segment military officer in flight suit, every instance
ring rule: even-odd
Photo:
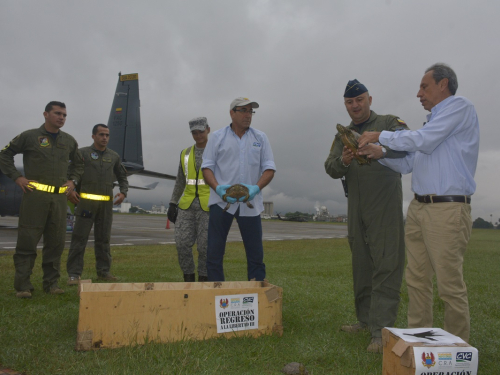
[[[325,170],[334,180],[345,176],[348,192],[348,240],[351,250],[356,314],[358,322],[352,325],[342,325],[341,330],[353,333],[369,329],[371,333],[372,338],[367,350],[371,352],[382,352],[381,328],[393,326],[397,316],[405,257],[401,175],[375,161],[362,165],[353,159],[354,155],[342,142],[337,134],[325,164]],[[344,103],[352,121],[348,128],[360,134],[367,131],[380,131],[384,130],[395,131],[408,129],[405,123],[394,115],[379,115],[370,110],[372,99],[366,87],[355,79],[348,82],[344,95]],[[385,157],[392,158],[405,157],[406,153],[385,149]]]
[[[114,204],[118,206],[125,198],[128,191],[128,184],[126,172],[117,153],[107,147],[109,140],[109,128],[103,124],[98,124],[93,127],[92,136],[94,143],[88,147],[84,147],[79,150],[82,156],[85,167],[78,193],[75,192],[69,196],[70,201],[77,204],[75,215],[76,219],[67,261],[68,285],[77,285],[83,271],[85,250],[92,226],[94,226],[94,246],[97,276],[99,280],[116,281],[116,277],[110,273],[112,259],[110,248],[110,236],[113,216],[112,212],[113,200],[113,184],[116,176],[119,186],[120,192],[116,194]]]
[[[46,122],[38,128],[25,131],[12,140],[0,153],[0,167],[3,173],[12,179],[24,191],[19,216],[18,239],[14,256],[15,274],[14,284],[17,298],[31,298],[34,287],[30,280],[37,253],[37,245],[43,234],[42,266],[43,274],[43,290],[47,293],[58,295],[65,292],[57,285],[60,275],[60,262],[65,243],[67,200],[66,194],[72,193],[80,180],[83,172],[83,165],[76,140],[71,136],[60,129],[64,126],[67,116],[66,105],[61,102],[53,101],[48,103],[43,114]],[[23,153],[24,176],[14,165],[14,155]]]
[[[184,276],[184,282],[195,282],[195,266],[192,247],[197,242],[198,260],[198,281],[208,281],[206,265],[207,253],[207,239],[209,214],[208,201],[210,193],[209,185],[205,184],[200,167],[202,163],[202,156],[206,146],[210,129],[206,117],[198,117],[188,122],[195,145],[186,148],[181,153],[178,172],[167,215],[171,221],[175,223],[175,238],[178,254],[179,264]]]

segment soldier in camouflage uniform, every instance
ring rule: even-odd
[[[45,122],[41,127],[25,131],[11,141],[0,153],[0,167],[3,173],[12,179],[24,191],[19,216],[18,239],[14,256],[15,274],[14,284],[17,298],[31,298],[34,288],[30,280],[37,253],[37,245],[43,234],[42,266],[44,291],[51,294],[61,294],[65,292],[57,286],[60,275],[60,260],[65,245],[67,200],[66,194],[72,193],[81,178],[83,171],[83,163],[79,154],[77,143],[73,137],[60,130],[65,124],[67,114],[65,104],[60,102],[51,102],[46,106],[44,114]],[[24,175],[14,167],[14,155],[23,153]]]
[[[393,326],[397,316],[405,257],[401,175],[375,161],[370,164],[359,165],[348,148],[343,146],[342,142],[337,134],[325,164],[325,170],[334,179],[345,177],[348,191],[348,239],[352,254],[352,265],[356,313],[358,321],[355,325],[346,325],[341,327],[342,331],[353,332],[370,329],[372,338],[367,350],[371,352],[382,352],[381,328]],[[408,129],[405,123],[396,116],[388,115],[378,115],[370,109],[372,98],[363,84],[355,80],[348,82],[344,96],[345,106],[352,120],[349,128],[360,134],[367,131],[377,131],[386,130],[393,131]],[[394,158],[407,156],[405,152],[398,152],[385,148],[385,157]]]
[[[113,215],[112,211],[113,185],[116,176],[120,191],[116,196],[115,205],[120,204],[125,198],[128,191],[128,184],[126,172],[117,153],[107,147],[109,140],[109,128],[103,124],[96,124],[92,131],[93,145],[79,149],[85,164],[84,172],[79,189],[79,193],[75,192],[69,196],[71,202],[77,204],[75,212],[76,221],[72,236],[67,263],[68,285],[77,285],[83,271],[85,250],[91,229],[94,224],[94,248],[96,260],[96,269],[99,280],[114,281],[118,279],[110,273],[112,258],[110,250],[110,238]]]
[[[209,213],[208,202],[210,193],[209,186],[205,184],[201,170],[202,156],[209,137],[210,128],[205,117],[199,117],[189,121],[189,127],[196,144],[185,149],[181,153],[177,177],[170,203],[168,213],[169,220],[175,223],[175,237],[180,267],[184,275],[184,282],[195,282],[195,266],[192,248],[195,242],[197,243],[198,257],[198,281],[208,281],[206,265],[207,253],[207,240]]]

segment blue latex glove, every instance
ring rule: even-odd
[[[258,193],[260,192],[260,188],[256,185],[253,185],[241,184],[248,188],[249,192],[249,201],[253,200]],[[238,200],[243,201],[245,197],[243,197]]]
[[[218,185],[216,188],[216,192],[220,197],[220,198],[224,200],[223,196],[226,194],[226,190],[232,185]],[[225,201],[229,203],[234,203],[236,202],[236,198],[228,197],[227,196]]]

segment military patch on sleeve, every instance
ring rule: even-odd
[[[3,151],[9,148],[12,142],[19,138],[20,135],[17,135],[17,136],[13,138],[11,142],[8,144],[1,150],[0,151]]]
[[[408,126],[407,125],[404,121],[399,118],[397,118],[397,120],[400,126],[397,126],[395,129],[395,131],[408,130]]]

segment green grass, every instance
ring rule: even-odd
[[[268,281],[283,288],[283,337],[265,336],[257,338],[212,339],[198,342],[186,341],[168,344],[151,343],[140,346],[82,352],[74,351],[79,303],[75,288],[65,287],[66,273],[61,280],[67,294],[59,296],[49,296],[41,292],[41,253],[37,260],[32,278],[36,290],[32,300],[18,300],[12,287],[14,270],[11,252],[0,252],[0,281],[0,365],[32,375],[42,374],[278,374],[285,363],[296,361],[304,363],[311,374],[382,374],[382,356],[366,352],[370,334],[350,335],[339,331],[339,326],[347,322],[355,322],[352,287],[350,253],[346,239],[325,239],[321,240],[274,241],[265,242],[265,258]],[[480,351],[480,374],[496,374],[499,357],[500,309],[497,288],[500,283],[498,268],[500,257],[500,231],[475,229],[466,255],[465,276],[468,287],[471,312],[471,344]],[[113,247],[113,272],[121,277],[121,282],[181,282],[182,278],[174,245]],[[246,280],[246,261],[241,243],[228,243],[225,262],[226,280]],[[406,328],[407,292],[404,284],[401,292],[402,300],[396,326]],[[83,278],[95,278],[93,251],[88,249]],[[435,295],[435,326],[442,326],[443,304]],[[63,259],[63,271],[67,254],[66,250]]]

